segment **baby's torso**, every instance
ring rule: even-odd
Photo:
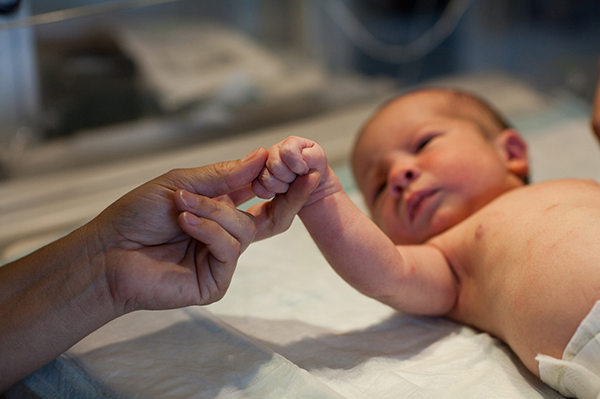
[[[600,186],[591,181],[573,180],[561,180],[529,186],[512,191],[500,197],[460,224],[430,241],[443,251],[454,270],[459,282],[459,296],[455,307],[448,316],[494,334],[509,344],[530,370],[538,371],[534,356],[540,353],[561,358],[563,350],[579,324],[600,297]]]

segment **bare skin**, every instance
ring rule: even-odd
[[[235,207],[254,195],[249,186],[264,166],[267,156],[266,149],[258,149],[241,160],[220,163],[197,168],[173,170],[135,189],[118,200],[93,220],[65,237],[18,260],[0,267],[0,393],[59,355],[88,334],[112,320],[132,311],[170,309],[193,305],[204,305],[220,300],[228,289],[240,255],[253,240],[265,238],[287,229],[295,216],[319,181],[319,173],[311,173],[295,181],[286,194],[256,205],[244,213]]]
[[[446,316],[495,335],[510,346],[530,371],[539,376],[536,354],[559,357],[578,326],[600,295],[600,273],[596,272],[600,251],[595,244],[600,236],[600,187],[593,181],[562,180],[524,187],[521,179],[527,172],[526,146],[518,134],[510,129],[501,130],[491,138],[482,135],[477,120],[466,114],[446,112],[446,93],[432,91],[412,95],[392,103],[367,124],[357,145],[353,161],[356,179],[372,215],[372,220],[361,212],[344,192],[318,144],[306,139],[292,137],[270,148],[267,166],[252,185],[256,195],[264,197],[287,190],[286,185],[313,168],[321,173],[322,181],[298,214],[328,261],[338,274],[359,291],[404,312],[425,315]]]
[[[539,375],[536,354],[544,354],[560,359],[565,347],[583,319],[600,297],[600,274],[598,270],[600,226],[600,186],[592,180],[557,180],[517,189],[503,195],[453,228],[429,241],[443,253],[456,277],[457,287],[456,302],[447,315],[451,318],[489,332],[506,342],[533,373]]]

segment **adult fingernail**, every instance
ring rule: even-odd
[[[201,221],[198,217],[188,212],[184,212],[183,215],[183,217],[185,221],[188,225],[195,226],[197,226]]]
[[[180,193],[180,198],[181,200],[187,207],[192,208],[196,206],[198,204],[199,200],[197,196],[193,195],[193,194],[183,190],[181,190]]]
[[[263,148],[259,148],[246,155],[242,160],[242,162],[246,162],[254,158],[262,149]]]

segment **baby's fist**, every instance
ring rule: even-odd
[[[292,136],[276,144],[269,149],[268,156],[265,167],[253,183],[252,188],[255,194],[261,198],[270,198],[277,194],[285,193],[289,188],[289,184],[295,180],[297,176],[301,176],[307,174],[311,169],[315,169],[322,173],[326,172],[327,166],[327,161],[325,153],[321,147],[315,142],[308,139]]]

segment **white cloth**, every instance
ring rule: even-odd
[[[545,355],[539,355],[535,358],[539,363],[540,376],[542,380],[566,397],[576,397],[580,399],[600,399],[600,301],[597,302],[582,322],[568,344],[561,360]]]

